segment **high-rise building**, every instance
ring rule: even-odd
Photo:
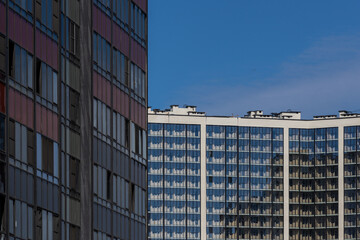
[[[146,239],[146,182],[147,162],[146,158],[147,100],[147,0],[0,0],[0,194],[0,239],[72,240],[85,239],[101,240],[128,239]]]
[[[264,116],[263,111],[252,111],[243,117],[208,116],[204,113],[196,111],[196,107],[190,106],[183,108],[174,105],[168,110],[148,110],[148,235],[150,240],[171,239],[232,239],[295,239],[360,239],[360,188],[360,115],[340,110],[339,116],[317,116],[310,120],[301,120],[301,112],[283,112]]]

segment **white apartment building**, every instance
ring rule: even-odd
[[[223,116],[208,116],[202,112],[198,112],[194,106],[181,107],[174,105],[168,110],[148,110],[148,239],[307,239],[360,239],[360,180],[360,115],[340,110],[339,115],[317,116],[310,120],[302,120],[300,112],[284,112],[266,115],[261,111],[251,111],[243,117]]]

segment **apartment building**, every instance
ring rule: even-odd
[[[35,239],[39,240],[66,239],[76,240],[81,239],[105,240],[116,239],[146,239],[146,180],[147,162],[146,158],[147,100],[147,0],[0,0],[0,239]]]
[[[194,106],[180,107],[174,104],[169,110],[148,109],[148,233],[149,239],[282,239],[360,239],[360,233],[360,191],[356,190],[360,186],[358,161],[360,163],[360,115],[341,110],[338,116],[316,116],[310,120],[302,120],[300,112],[283,112],[266,115],[261,111],[250,111],[245,117],[221,116],[208,116],[202,112],[198,112]]]

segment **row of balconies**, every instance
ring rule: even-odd
[[[332,239],[338,239],[337,235],[334,233],[330,233],[320,234],[322,233],[315,232],[315,240]],[[314,239],[312,234],[310,235],[303,235],[300,233],[295,233],[297,234],[292,234],[289,239],[292,240],[312,240]]]
[[[186,131],[184,130],[180,131],[170,130],[166,130],[165,128],[164,132],[164,136],[169,137],[186,137]]]
[[[320,166],[333,165],[337,165],[337,160],[335,159],[330,158],[323,160],[319,159],[315,159],[315,161],[304,160],[297,158],[293,158],[289,160],[289,165],[292,166]]]
[[[181,195],[171,194],[172,195],[168,194],[164,194],[164,199],[167,200],[183,201],[185,201],[186,198],[184,197],[187,195],[183,194],[185,195]]]
[[[293,216],[320,216],[333,215],[337,215],[337,211],[335,210],[329,210],[325,211],[315,210],[315,214],[314,215],[314,211],[310,210],[303,210],[299,211],[299,209],[295,209],[291,211],[290,210],[290,215]]]
[[[207,158],[207,163],[210,164],[221,164],[221,165],[225,164],[225,158],[220,158],[210,157],[212,158]]]
[[[183,163],[187,160],[185,160],[185,156],[181,157],[178,157],[174,156],[170,157],[166,155],[164,155],[164,161],[167,162],[176,162]]]
[[[164,170],[165,174],[174,175],[172,174],[177,175],[186,175],[186,173],[185,169],[180,169],[182,170],[178,169],[173,169],[165,168]]]
[[[225,201],[225,196],[210,196],[212,197],[207,196],[207,201],[213,201],[211,202],[221,201],[221,202]]]
[[[224,189],[225,191],[225,183],[207,183],[207,189]]]

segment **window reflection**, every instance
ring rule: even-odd
[[[314,238],[317,239],[337,239],[338,225],[338,197],[337,148],[338,144],[337,136],[338,128],[320,128],[318,129],[289,129],[289,141],[290,153],[289,158],[290,186],[290,239]],[[315,203],[315,205],[311,204],[308,203]]]
[[[148,134],[148,155],[149,159],[148,168],[148,196],[149,226],[149,239],[155,239],[163,238],[168,239],[200,239],[200,126],[196,125],[160,124],[149,124]]]

